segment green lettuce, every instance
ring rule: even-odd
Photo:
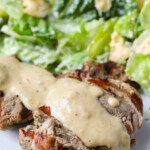
[[[0,34],[0,56],[1,54],[1,49],[2,49],[4,45],[4,41],[5,35]]]
[[[145,30],[134,42],[132,48],[132,50],[136,53],[145,54],[145,55],[149,53],[150,53],[150,50],[148,46],[150,46],[149,42],[150,40],[150,30]],[[144,50],[143,47],[147,47],[147,49],[145,48]]]
[[[111,19],[104,23],[100,28],[97,34],[90,44],[88,48],[88,55],[91,57],[97,57],[97,56],[102,54],[107,51],[107,50],[109,46],[109,44],[111,40],[111,34],[113,33],[115,24],[117,23],[118,19],[119,18],[114,18],[112,19]]]
[[[55,68],[55,72],[59,73],[60,72],[65,72],[63,73],[71,71],[75,69],[81,69],[83,65],[83,63],[87,61],[93,60],[95,60],[89,57],[88,56],[87,51],[80,51],[82,52],[73,53],[75,54],[68,56],[70,57],[66,56],[63,57],[63,61]]]
[[[32,17],[27,15],[23,15],[20,19],[18,19],[10,17],[7,26],[3,27],[2,31],[6,34],[7,34],[13,37],[17,38],[21,40],[26,40],[35,42],[52,46],[56,44],[57,44],[57,30],[56,32],[55,28],[48,24],[48,22],[46,20]]]
[[[8,17],[6,12],[1,8],[0,9],[0,32],[1,34],[1,29],[4,24],[7,24]]]
[[[107,16],[108,12],[104,13],[99,12],[95,7],[95,0],[47,0],[51,5],[50,10],[50,14],[43,19],[34,17],[24,14],[22,1],[18,0],[0,0],[0,7],[5,10],[8,17],[8,23],[0,23],[1,30],[5,35],[0,45],[1,45],[0,53],[3,55],[17,55],[19,59],[26,62],[35,64],[40,66],[46,69],[55,71],[56,72],[63,72],[70,71],[77,68],[81,68],[82,65],[85,61],[92,60],[103,62],[107,61],[109,56],[109,44],[111,39],[111,35],[117,22],[118,22],[118,18],[114,18],[104,22],[104,19],[100,19],[100,16],[104,17],[107,20],[110,16]],[[122,16],[132,9],[137,7],[133,0],[123,0],[117,4],[116,0],[112,0],[113,6],[110,11],[111,16]],[[128,22],[126,21],[127,26],[121,26],[122,22],[121,22],[117,29],[121,32],[122,28],[128,28]],[[130,21],[135,17],[129,17],[125,20],[132,18]],[[135,32],[134,35],[135,38]]]
[[[146,55],[141,54],[137,54],[133,53],[130,57],[128,61],[127,68],[126,67],[126,72],[127,74],[130,78],[131,79],[137,82],[141,85],[145,87],[146,87],[150,86],[150,64],[149,66],[150,62],[150,54]]]
[[[61,53],[60,54],[60,64],[56,67],[55,71],[58,72],[63,72],[70,71],[74,69],[80,69],[84,62],[90,60],[92,60],[93,59],[89,57],[87,53],[88,46],[89,44],[94,38],[97,33],[97,32],[102,25],[103,27],[104,20],[102,19],[98,20],[94,20],[90,22],[81,22],[78,26],[77,24],[75,28],[73,25],[73,29],[69,28],[71,30],[70,34],[68,29],[68,33],[66,32],[64,32],[64,36],[62,36],[58,42],[58,45],[57,52]],[[106,55],[101,59],[102,61],[105,59]]]
[[[106,12],[101,13],[100,16],[106,18],[104,19],[109,19],[109,18],[122,16],[126,15],[130,12],[131,12],[135,9],[139,9],[138,6],[137,1],[135,0],[112,0],[112,5],[111,9]]]
[[[1,31],[2,26],[5,24],[5,19],[2,17],[0,17],[0,33]]]
[[[7,15],[7,14],[0,6],[0,17],[6,17]]]
[[[125,16],[121,17],[115,26],[115,29],[119,34],[128,39],[134,39],[138,37],[141,33],[143,30],[141,26],[139,16],[139,12],[136,10],[133,11],[129,13]]]
[[[135,81],[141,85],[141,92],[147,95],[150,95],[150,75],[149,77],[150,73],[150,54],[146,55],[141,54],[137,54],[133,53],[130,57],[128,61],[127,67],[126,69],[126,73],[131,80]]]
[[[96,19],[99,17],[98,13],[95,7],[94,0],[53,0],[52,5],[53,3],[50,15],[51,18],[60,19],[64,19],[81,20],[81,19],[85,21],[85,20],[87,21],[91,20]]]
[[[0,0],[0,7],[4,10],[5,10],[8,15],[15,18],[20,18],[23,14],[23,6],[21,1],[19,0]]]
[[[150,29],[150,0],[145,0],[145,2],[141,12],[140,17],[141,23],[144,29]]]
[[[63,36],[59,39],[58,44],[58,48],[59,52],[60,52],[64,55],[70,54],[71,52],[71,54],[75,52],[86,50],[89,44],[95,36],[97,34],[97,30],[102,26],[104,22],[103,19],[99,19],[101,20],[94,20],[90,22],[82,22],[75,27],[74,29],[74,26],[69,28],[68,32],[65,32]],[[73,30],[70,29],[72,29],[73,27]]]
[[[43,68],[46,69],[48,69],[50,65],[53,65],[57,60],[59,56],[59,55],[55,50],[51,49],[50,48],[43,45],[37,44],[35,44],[31,42],[23,41],[10,37],[6,37],[3,42],[3,45],[0,51],[0,54],[3,55],[15,55],[21,60],[25,62],[32,63],[38,65]]]
[[[126,73],[130,79],[135,81],[141,85],[143,90],[145,94],[150,94],[150,60],[150,46],[149,42],[150,38],[150,30],[145,30],[134,42],[132,48],[132,52],[129,58],[126,69]]]
[[[100,18],[101,17],[105,18],[106,20],[111,18],[114,17],[123,16],[127,14],[135,9],[138,9],[138,5],[136,0],[119,0],[121,1],[116,0],[112,0],[112,5],[111,9],[106,12],[101,12],[96,9],[95,4],[95,0],[75,0],[77,1],[71,0],[52,0],[52,9],[50,14],[50,18],[61,19],[66,19],[81,20],[87,21]]]
[[[87,48],[89,43],[90,43],[97,33],[97,30],[102,26],[104,22],[103,19],[99,19],[101,20],[94,20],[90,22],[82,22],[78,24],[74,24],[75,28],[71,29],[66,32],[60,32],[61,28],[57,27],[57,32],[62,33],[58,35],[60,37],[56,36],[58,41],[57,45],[53,46],[50,46],[39,42],[35,43],[33,39],[36,38],[36,33],[37,33],[41,31],[47,35],[43,35],[47,38],[49,33],[46,33],[47,30],[42,30],[43,29],[41,28],[37,28],[36,32],[32,32],[31,25],[34,26],[34,24],[29,24],[30,26],[29,27],[27,23],[25,26],[21,26],[16,22],[11,25],[9,22],[9,26],[4,26],[2,31],[11,35],[11,37],[8,37],[4,39],[4,45],[2,49],[1,50],[1,54],[4,55],[17,55],[19,59],[25,62],[32,63],[41,66],[41,67],[52,71],[59,72],[63,72],[70,71],[77,68],[81,68],[81,67],[85,61],[90,60],[92,59],[89,57],[87,53]],[[13,26],[10,30],[8,27],[10,26]],[[26,32],[24,33],[25,28],[27,28]],[[38,25],[37,23],[36,21],[36,25]],[[33,34],[34,36],[31,35]]]

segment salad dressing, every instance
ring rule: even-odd
[[[108,113],[104,107],[98,102],[98,97],[103,95],[102,89],[94,85],[85,83],[74,79],[68,78],[57,79],[50,73],[34,65],[31,65],[19,62],[18,60],[13,57],[6,57],[0,57],[0,90],[3,90],[5,95],[13,94],[17,94],[21,99],[24,105],[29,109],[34,110],[43,105],[50,106],[51,110],[51,115],[63,123],[63,125],[72,130],[74,134],[78,136],[84,143],[88,147],[95,147],[101,145],[105,145],[113,150],[130,150],[130,139],[129,135],[120,120],[116,117]]]

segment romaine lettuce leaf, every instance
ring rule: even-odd
[[[4,44],[4,41],[5,35],[0,34],[0,50],[3,48]],[[0,51],[0,55],[1,55],[1,51]]]
[[[100,27],[102,26],[104,22],[103,19],[99,19],[101,20],[94,20],[90,22],[82,22],[79,24],[74,28],[74,26],[72,27],[73,29],[72,31],[70,27],[67,33],[66,31],[63,36],[59,39],[58,44],[58,49],[61,54],[66,55],[81,51],[86,50],[89,44],[95,36]]]
[[[2,26],[5,24],[5,19],[2,17],[0,17],[0,33],[1,31]]]
[[[53,18],[53,17],[59,19],[67,19],[69,18],[75,20],[81,20],[81,19],[85,21],[85,20],[88,21],[94,19],[96,19],[102,17],[106,19],[106,20],[111,18],[113,17],[122,16],[127,14],[135,9],[138,9],[138,5],[136,0],[119,0],[121,1],[116,0],[112,0],[112,6],[110,10],[106,12],[101,12],[96,9],[95,4],[95,0],[75,0],[77,1],[71,0],[54,0],[50,3],[52,3],[52,9],[50,17]]]
[[[127,15],[127,14],[135,9],[139,9],[138,6],[137,1],[135,0],[112,0],[112,6],[110,10],[106,12],[101,13],[100,16],[106,18],[104,19],[108,19],[114,17],[122,16]]]
[[[83,65],[83,63],[87,61],[93,60],[95,60],[89,57],[88,56],[87,51],[83,51],[75,53],[74,54],[69,56],[69,57],[65,55],[64,54],[63,61],[56,67],[55,72],[59,73],[60,72],[65,72],[63,73],[71,71],[75,69],[81,69]]]
[[[23,6],[21,1],[19,0],[0,0],[0,7],[7,12],[8,15],[15,18],[20,18],[23,14]]]
[[[94,20],[90,22],[88,22],[74,23],[73,29],[69,28],[66,29],[66,31],[62,32],[62,27],[57,26],[56,28],[57,32],[62,33],[58,35],[60,36],[54,36],[49,38],[55,38],[58,40],[58,44],[55,46],[48,46],[43,43],[39,41],[35,43],[35,40],[37,40],[37,38],[42,39],[40,36],[37,36],[39,32],[43,32],[43,37],[48,38],[49,34],[45,24],[43,22],[42,26],[38,26],[39,20],[39,18],[37,22],[34,19],[32,24],[32,16],[30,21],[27,20],[28,22],[28,25],[25,21],[21,22],[22,21],[15,22],[16,19],[12,19],[7,26],[4,26],[2,31],[7,34],[12,36],[7,38],[4,41],[4,46],[0,52],[4,55],[16,55],[23,61],[36,64],[46,69],[54,71],[54,70],[52,70],[55,63],[55,72],[56,70],[57,72],[64,71],[62,72],[67,71],[72,69],[79,68],[82,66],[81,62],[85,62],[87,60],[92,60],[88,56],[86,51],[89,43],[95,36],[100,27],[103,25],[104,21],[103,19],[98,20]],[[36,30],[33,31],[34,25],[37,25]],[[75,61],[77,62],[75,66]],[[69,64],[65,62],[70,62]],[[26,32],[22,31],[26,30]]]
[[[20,19],[18,19],[10,17],[7,26],[3,27],[2,31],[6,34],[10,35],[11,36],[22,40],[26,40],[35,42],[48,45],[48,46],[52,46],[56,44],[57,44],[57,30],[56,32],[55,28],[48,24],[48,22],[46,20],[32,17],[27,15],[23,15]]]
[[[65,72],[70,71],[74,69],[80,69],[85,61],[92,60],[94,60],[87,55],[87,49],[89,44],[94,38],[98,31],[104,23],[104,20],[102,19],[98,19],[100,20],[95,20],[88,22],[82,22],[78,24],[77,23],[76,21],[73,25],[73,26],[68,27],[68,26],[63,28],[58,26],[57,27],[55,26],[58,30],[60,30],[65,34],[59,39],[58,43],[58,47],[57,50],[60,54],[60,61],[59,59],[60,64],[56,67],[55,72]],[[106,55],[100,58],[98,58],[102,61],[106,60]],[[67,30],[68,29],[70,30]]]
[[[134,42],[132,48],[132,52],[130,56],[127,64],[126,71],[127,74],[130,79],[135,81],[139,83],[141,85],[142,89],[143,90],[145,94],[150,94],[150,60],[150,30],[145,30]]]
[[[33,42],[21,41],[11,37],[6,37],[3,44],[4,44],[0,50],[0,54],[3,55],[17,55],[17,57],[21,60],[25,62],[32,63],[41,66],[41,67],[46,69],[50,67],[49,66],[56,62],[59,56],[59,55],[55,50],[51,49],[50,48],[43,45],[37,44],[31,43]]]
[[[1,27],[5,24],[7,23],[8,17],[6,12],[0,7],[0,34],[1,32]]]
[[[130,79],[135,81],[139,83],[141,85],[145,87],[146,87],[150,86],[150,64],[149,66],[150,62],[150,54],[148,55],[138,54],[132,53],[132,54],[129,59],[127,65],[126,72]]]
[[[111,41],[111,34],[113,33],[115,24],[117,23],[118,19],[119,18],[114,18],[112,19],[111,19],[104,23],[100,28],[97,34],[90,44],[88,48],[88,55],[91,57],[97,57],[99,55],[103,54],[106,50],[107,49],[108,49],[110,41]]]
[[[71,19],[76,20],[74,19],[80,20],[81,20],[81,19],[85,21],[95,19],[99,17],[98,13],[95,7],[94,0],[56,0],[52,2],[53,4],[53,5],[50,17],[54,17],[56,19]]]
[[[137,54],[144,54],[145,55],[150,54],[150,30],[145,30],[134,42],[132,48],[133,51]]]
[[[115,26],[115,29],[119,34],[128,39],[134,39],[140,35],[143,30],[141,26],[139,16],[139,12],[136,10],[133,11],[129,13],[125,16],[121,17]]]
[[[102,55],[98,56],[99,57],[93,58],[89,57],[86,50],[78,52],[71,54],[73,55],[63,55],[65,56],[61,57],[62,61],[61,60],[57,67],[53,70],[58,73],[62,72],[64,73],[69,72],[76,69],[80,69],[82,68],[84,63],[88,61],[95,61],[100,63],[104,63],[108,61],[109,55],[109,54],[110,53],[106,52]]]
[[[76,68],[80,68],[82,65],[82,63],[88,60],[103,61],[108,59],[109,53],[109,44],[111,39],[111,35],[114,30],[114,27],[118,20],[118,18],[111,19],[106,22],[102,19],[97,20],[102,14],[96,10],[94,0],[54,0],[48,0],[51,4],[51,12],[48,18],[41,19],[29,16],[23,13],[23,9],[22,2],[18,0],[0,0],[0,6],[5,10],[9,17],[8,24],[2,27],[2,32],[10,36],[4,39],[4,44],[1,51],[2,55],[16,55],[23,61],[36,64],[44,68],[48,69],[53,68],[54,64],[55,64],[56,69],[54,70],[58,72],[63,71],[69,71]],[[119,16],[125,13],[118,12],[123,8],[123,12],[126,8],[122,5],[117,11],[117,14],[115,10],[114,16]],[[127,0],[132,2],[135,0]],[[122,27],[119,26],[121,31]],[[129,8],[133,8],[133,5]],[[108,17],[104,18],[108,20]]]
[[[148,29],[150,29],[150,0],[145,0],[145,2],[140,15],[141,25],[142,23],[143,28]]]
[[[90,22],[81,22],[81,24],[76,25],[76,27],[73,26],[73,29],[69,28],[70,30],[69,29],[67,34],[67,29],[64,33],[65,35],[61,38],[60,39],[58,43],[58,48],[57,50],[60,54],[60,64],[56,67],[55,71],[58,72],[63,72],[70,71],[74,69],[80,69],[85,61],[91,60],[93,59],[89,57],[87,53],[87,49],[89,44],[95,36],[100,27],[103,26],[104,22],[103,18],[99,20],[94,20]],[[107,55],[103,56],[104,57],[98,58],[102,61],[106,60]],[[70,31],[71,29],[71,32],[68,32]]]
[[[6,17],[7,15],[7,14],[0,6],[0,17]]]

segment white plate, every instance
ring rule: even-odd
[[[141,129],[138,133],[137,138],[136,138],[138,143],[136,147],[132,149],[135,150],[150,150],[150,97],[145,96],[141,96],[143,97],[144,105],[144,116],[143,127]],[[21,150],[20,146],[19,145],[19,136],[18,129],[11,129],[13,130],[5,131],[0,131],[0,150]]]

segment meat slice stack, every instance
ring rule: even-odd
[[[7,96],[1,95],[0,102],[0,130],[5,130],[14,126],[14,125],[26,122],[30,120],[32,120],[33,116],[32,118],[32,112],[25,107],[21,101],[19,97],[20,96],[15,95],[11,95]]]
[[[33,125],[29,125],[25,128],[20,129],[20,144],[23,150],[50,150],[54,149],[69,150],[75,149],[84,150],[111,150],[111,147],[106,147],[105,145],[101,145],[97,147],[89,148],[85,146],[81,139],[71,131],[65,127],[63,125],[60,121],[53,117],[50,112],[50,108],[44,106],[33,112],[33,117],[31,111],[26,108],[22,103],[20,99],[17,95],[9,96],[4,96],[1,91],[0,106],[0,129],[6,129],[15,125],[15,124],[22,123],[34,119]],[[86,62],[81,70],[76,70],[70,73],[58,75],[57,78],[63,78],[68,77],[99,86],[103,90],[103,94],[98,100],[101,105],[106,108],[107,111],[114,116],[118,117],[126,128],[131,138],[131,146],[135,144],[135,140],[134,139],[135,135],[142,124],[143,108],[142,100],[139,95],[134,88],[124,82],[131,83],[128,79],[124,73],[124,67],[113,63],[100,64],[93,62]],[[113,108],[108,102],[108,97],[116,98],[119,102],[119,106]],[[138,85],[134,83],[134,87]]]
[[[61,122],[52,116],[51,117],[50,108],[44,106],[33,112],[33,116],[34,120],[33,124],[28,126],[25,128],[20,129],[20,144],[23,150],[46,150],[57,149],[68,150],[72,149],[77,150],[75,149],[84,150],[111,150],[111,147],[106,147],[105,145],[101,145],[97,147],[90,148],[85,146],[81,139],[71,131],[65,127]],[[131,146],[135,144],[134,137],[138,130],[142,124],[143,106],[142,101],[136,90],[129,85],[118,80],[108,79],[93,78],[87,79],[83,78],[81,79],[80,74],[77,70],[73,73],[64,75],[58,77],[71,77],[79,80],[79,79],[89,83],[90,84],[94,84],[98,86],[103,89],[103,94],[98,100],[101,105],[105,107],[108,112],[114,116],[118,117],[126,128],[131,138]],[[112,107],[108,102],[108,97],[116,98],[119,102],[119,107]]]

